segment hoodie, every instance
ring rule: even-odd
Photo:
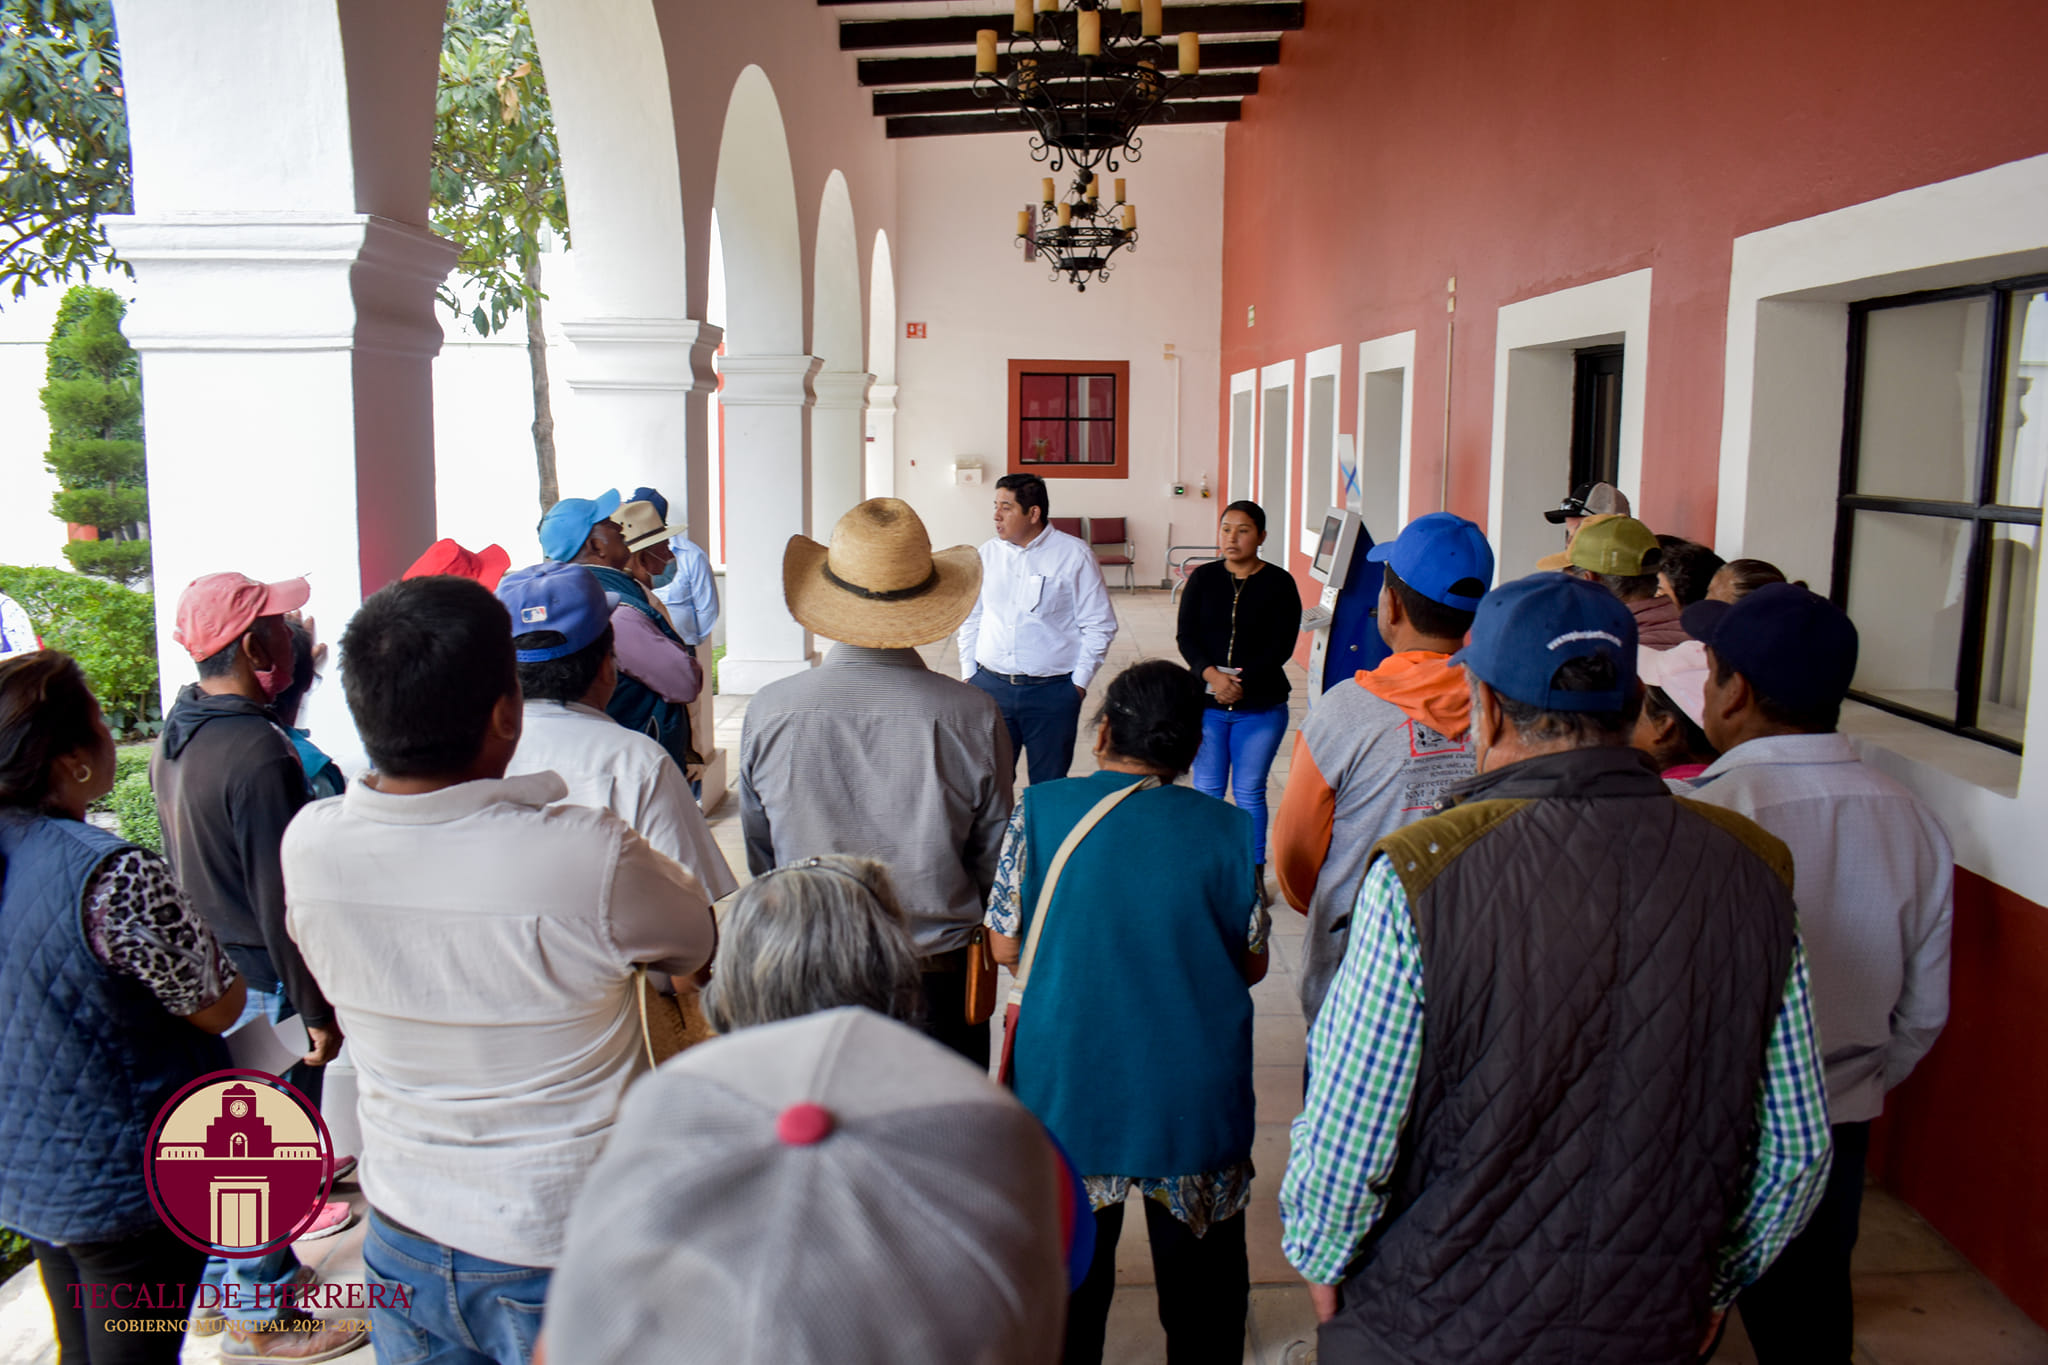
[[[1299,984],[1304,1014],[1312,1022],[1347,944],[1351,910],[1374,843],[1397,828],[1429,813],[1446,788],[1471,776],[1476,765],[1469,741],[1469,696],[1464,669],[1450,667],[1446,653],[1406,650],[1328,690],[1316,702],[1296,741],[1286,789],[1274,825],[1273,869],[1282,895],[1309,920]]]
[[[285,828],[309,799],[306,776],[296,750],[268,707],[236,695],[208,695],[195,684],[178,694],[153,757],[150,771],[167,855],[182,887],[252,988],[270,990],[282,984],[288,999],[308,1026],[331,1027],[334,1014],[285,929],[285,898],[280,853]]]

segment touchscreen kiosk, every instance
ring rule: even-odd
[[[1389,653],[1379,634],[1375,612],[1381,584],[1382,567],[1369,561],[1365,553],[1373,544],[1358,513],[1349,509],[1332,509],[1327,513],[1311,561],[1311,574],[1324,584],[1319,603],[1303,612],[1303,629],[1313,634],[1308,672],[1311,707],[1329,686],[1380,663]]]

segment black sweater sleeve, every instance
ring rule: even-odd
[[[1219,662],[1224,642],[1219,640],[1212,646],[1206,637],[1210,633],[1206,616],[1213,613],[1217,577],[1213,570],[1220,569],[1220,561],[1201,565],[1191,572],[1183,589],[1178,612],[1176,642],[1186,664],[1198,677]],[[1228,604],[1226,598],[1224,609],[1227,616]]]

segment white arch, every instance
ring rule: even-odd
[[[861,366],[863,348],[860,267],[853,205],[844,174],[835,169],[827,175],[818,215],[813,262],[812,351],[823,365],[815,380],[816,406],[812,426],[812,521],[820,536],[861,499],[865,440],[864,410],[872,377]]]
[[[793,170],[782,117],[772,85],[760,67],[749,65],[735,81],[721,137],[713,199],[723,256],[727,326],[723,376],[725,545],[728,577],[725,611],[728,650],[719,679],[723,690],[743,694],[812,664],[810,635],[787,612],[781,589],[781,561],[788,538],[811,530],[808,450],[813,378],[819,362],[804,350],[802,254]]]
[[[728,355],[794,355],[803,353],[803,309],[800,234],[794,176],[781,109],[767,75],[758,65],[747,65],[735,82],[721,138],[713,202],[722,230],[729,320]]]
[[[868,333],[868,368],[875,378],[870,390],[866,427],[866,462],[865,497],[894,496],[895,487],[895,451],[897,307],[892,254],[887,232],[878,229],[872,251],[869,288]]]

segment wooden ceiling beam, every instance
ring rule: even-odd
[[[972,47],[980,30],[995,29],[1006,43],[1011,32],[1012,14],[984,16],[962,15],[899,19],[840,21],[841,50],[873,50],[934,46]],[[1190,30],[1209,35],[1295,31],[1304,27],[1303,3],[1254,0],[1248,3],[1167,6],[1164,27],[1167,37]]]
[[[942,89],[877,91],[872,95],[874,115],[882,117],[981,112],[993,111],[994,105],[971,87],[957,86]],[[1256,95],[1260,75],[1255,71],[1218,73],[1205,77],[1199,89],[1203,99],[1241,98]]]
[[[858,79],[861,86],[933,86],[970,83],[975,77],[973,55],[960,56],[864,58],[857,62]],[[1205,44],[1201,52],[1204,72],[1272,66],[1280,62],[1280,43],[1276,38]],[[1007,71],[1006,54],[1002,61]]]
[[[1030,123],[1017,113],[980,113],[898,117],[886,118],[886,135],[891,138],[945,136],[1030,131]],[[1169,106],[1176,112],[1173,120],[1146,124],[1146,130],[1180,124],[1235,122],[1241,118],[1241,101],[1220,100],[1176,103]]]

